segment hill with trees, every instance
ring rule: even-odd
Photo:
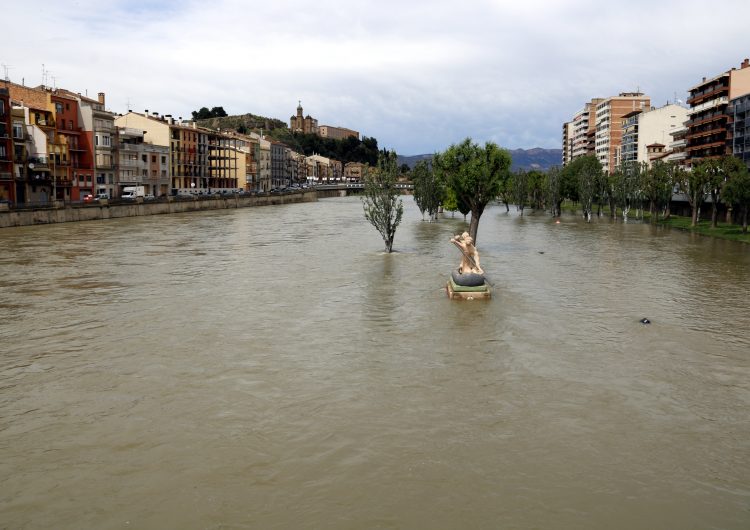
[[[270,118],[249,113],[241,115],[227,116],[222,107],[214,107],[210,110],[204,107],[197,111],[193,111],[193,117],[199,126],[211,129],[232,130],[242,134],[250,132],[261,133],[268,139],[274,140],[284,144],[298,152],[308,156],[316,154],[344,162],[356,162],[367,163],[374,167],[377,163],[378,157],[378,143],[376,138],[366,137],[359,139],[352,136],[342,140],[323,138],[317,135],[292,132],[285,122],[274,118]]]

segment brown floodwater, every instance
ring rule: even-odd
[[[383,254],[381,237],[365,220],[357,197],[303,204],[5,229],[0,238],[0,529],[456,528],[519,529],[750,528],[750,246],[630,223],[565,218],[557,225],[545,214],[519,216],[498,206],[488,208],[479,224],[478,249],[494,288],[492,301],[448,301],[443,284],[461,257],[448,238],[467,227],[460,215],[426,223],[410,200],[391,255]]]

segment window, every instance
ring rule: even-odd
[[[68,128],[69,130],[73,130],[73,122],[72,120],[68,120]]]
[[[13,122],[13,138],[16,139],[22,139],[23,137],[23,124],[20,122]]]
[[[62,113],[63,111],[63,107],[62,103],[57,102],[56,104],[55,102],[55,108],[57,113]]]
[[[161,159],[161,164],[165,164],[167,163],[166,159],[166,156],[162,156]]]
[[[146,163],[148,161],[147,156],[146,154],[143,154],[141,158],[142,158],[142,162]]]
[[[152,155],[151,160],[151,162],[155,164],[157,161],[157,159],[156,155]]]

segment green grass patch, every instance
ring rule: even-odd
[[[695,228],[691,226],[691,218],[672,215],[668,220],[659,220],[660,225],[692,232],[707,236],[741,242],[750,243],[750,233],[742,233],[742,225],[736,225],[727,223],[719,222],[716,228],[711,228],[711,224],[709,220],[700,220]]]

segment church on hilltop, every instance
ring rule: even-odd
[[[359,132],[351,129],[326,125],[318,125],[318,120],[313,118],[309,115],[303,117],[303,109],[300,101],[297,108],[297,115],[290,117],[290,129],[293,133],[314,134],[324,138],[329,138],[338,140],[342,140],[348,137],[353,137],[359,139]]]
[[[297,108],[297,112],[296,116],[291,116],[290,121],[290,128],[292,132],[297,132],[305,134],[319,134],[318,120],[311,117],[310,115],[303,117],[303,109],[300,101]]]

